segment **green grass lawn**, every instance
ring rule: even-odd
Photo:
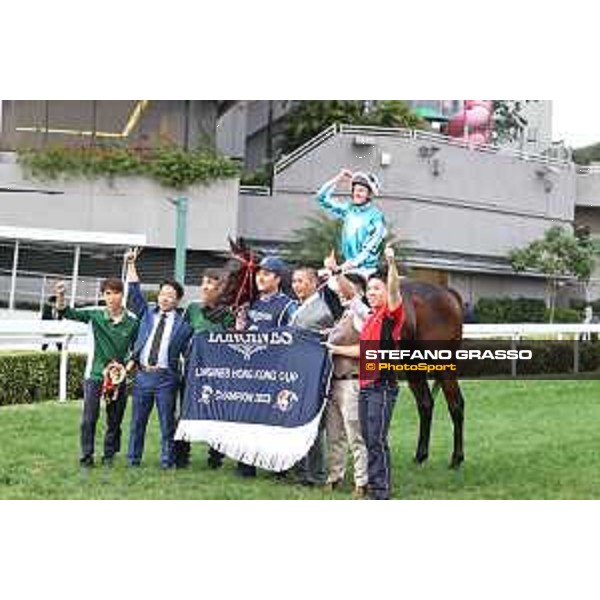
[[[394,497],[404,499],[513,498],[600,498],[600,381],[469,381],[462,384],[466,400],[465,463],[459,472],[447,468],[451,447],[451,424],[441,395],[437,398],[429,462],[421,467],[412,463],[417,433],[417,415],[412,397],[404,387],[396,408],[390,436],[393,455]],[[188,499],[343,499],[351,497],[351,483],[334,493],[308,489],[291,483],[274,481],[263,471],[256,480],[240,480],[235,474],[232,460],[220,471],[210,471],[206,465],[206,448],[202,443],[193,446],[191,467],[187,470],[162,472],[158,462],[158,425],[154,415],[149,427],[144,464],[140,469],[131,470],[126,467],[124,455],[120,455],[111,469],[99,466],[89,471],[78,467],[78,431],[81,402],[47,403],[0,408],[0,498],[85,499],[89,498]],[[103,423],[101,419],[98,430],[97,449],[101,448]],[[123,424],[128,432],[129,411]]]

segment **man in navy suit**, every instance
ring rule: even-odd
[[[130,307],[139,319],[139,328],[133,351],[133,358],[138,368],[132,395],[133,399],[128,456],[129,466],[139,466],[142,458],[146,431],[148,420],[155,402],[157,407],[161,433],[160,463],[163,469],[172,468],[175,464],[174,437],[176,422],[175,416],[177,396],[181,382],[180,358],[185,352],[193,332],[191,327],[184,320],[177,310],[178,305],[184,293],[184,289],[177,281],[165,280],[160,285],[156,306],[147,302],[141,290],[136,265],[137,251],[132,250],[127,253],[127,276]]]

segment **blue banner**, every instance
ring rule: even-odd
[[[301,329],[288,327],[258,332],[215,332],[198,334],[194,337],[187,369],[185,392],[181,418],[176,438],[206,441],[231,457],[264,467],[274,469],[287,468],[306,454],[316,436],[331,373],[331,359],[315,334]]]

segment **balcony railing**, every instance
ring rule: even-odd
[[[573,162],[548,156],[542,154],[530,153],[508,147],[484,144],[474,144],[461,138],[450,137],[433,132],[400,128],[388,128],[372,126],[333,124],[292,152],[279,160],[275,165],[274,174],[280,173],[324,143],[332,137],[339,134],[346,135],[356,135],[405,139],[409,139],[442,145],[462,148],[466,150],[515,158],[524,161],[552,166],[562,169],[572,168]]]

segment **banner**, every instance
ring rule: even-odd
[[[308,331],[290,327],[260,332],[216,332],[197,334],[194,338],[188,363],[183,408],[175,439],[191,441],[204,441],[231,458],[269,470],[278,471],[288,469],[307,454],[317,435],[331,374],[331,359],[316,335]]]

